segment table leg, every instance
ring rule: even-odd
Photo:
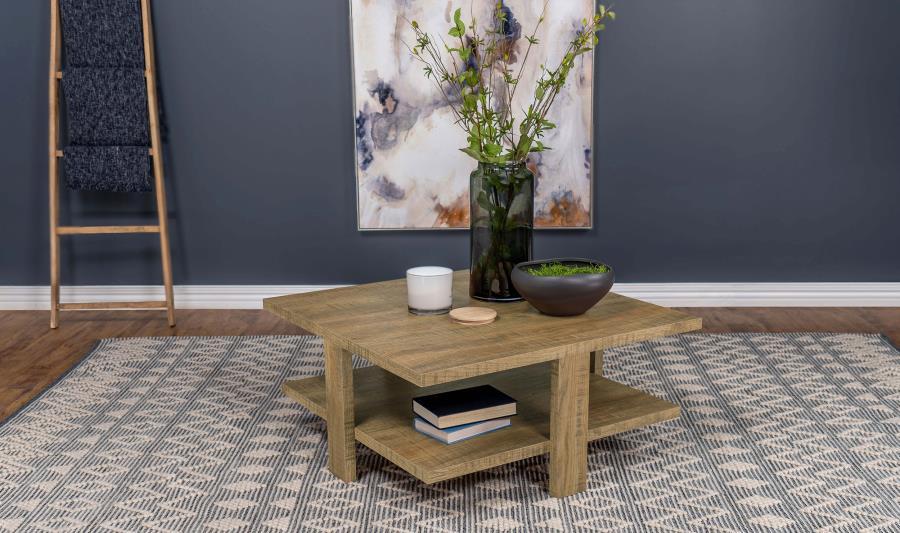
[[[354,408],[353,373],[351,354],[326,338],[324,341],[326,390],[328,466],[334,475],[347,482],[355,481],[357,476],[356,469],[355,440],[354,429],[355,423]]]
[[[590,357],[590,372],[603,376],[603,350],[597,350],[591,352]]]
[[[586,489],[587,463],[587,441],[589,380],[590,360],[588,353],[568,353],[551,363],[551,397],[549,491],[552,497],[565,497]]]

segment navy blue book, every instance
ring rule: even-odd
[[[437,428],[441,429],[493,419],[512,416],[516,414],[516,401],[512,398],[490,385],[484,385],[470,388],[451,391],[413,398],[413,412]]]

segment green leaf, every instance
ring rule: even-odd
[[[526,156],[531,150],[533,139],[524,136],[520,138],[517,148],[517,155]]]
[[[463,100],[464,108],[471,110],[475,110],[477,103],[477,97],[471,93],[467,93],[463,95]]]
[[[493,143],[489,143],[484,146],[484,151],[487,155],[492,156],[498,156],[502,151],[502,146],[498,144]]]
[[[484,158],[480,151],[478,151],[470,147],[459,149],[477,161],[483,161]]]
[[[479,81],[478,76],[474,69],[468,69],[465,71],[466,77],[466,81],[469,86],[473,87],[477,86]]]
[[[454,13],[454,21],[456,33],[459,35],[454,35],[451,31],[451,35],[458,37],[460,37],[465,34],[466,27],[464,22],[462,21],[461,14],[461,9],[457,9]]]
[[[504,184],[498,175],[491,173],[485,173],[484,178],[493,188],[497,189],[501,189]],[[484,160],[490,163],[499,163],[503,161],[496,157],[486,156]]]
[[[484,191],[480,191],[478,195],[476,201],[478,205],[489,212],[493,210],[493,206],[490,203]]]
[[[460,37],[463,35],[463,31],[459,30],[459,28],[457,27],[453,27],[448,32],[450,36],[455,37]]]

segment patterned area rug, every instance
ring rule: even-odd
[[[561,501],[546,494],[545,456],[430,486],[424,485],[360,446],[360,482],[346,485],[327,473],[323,422],[280,394],[282,380],[322,373],[322,342],[314,337],[159,338],[104,340],[80,365],[0,428],[0,530],[308,531],[321,530],[397,531],[588,530],[643,531],[900,530],[900,354],[880,336],[835,334],[747,335],[688,334],[609,351],[605,359],[608,376],[682,404],[682,419],[595,442],[590,446],[588,491]]]

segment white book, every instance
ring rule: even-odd
[[[414,428],[418,431],[438,440],[446,444],[452,444],[470,438],[497,430],[511,425],[511,418],[502,418],[489,420],[441,429],[437,428],[425,420],[419,417],[415,417],[414,422]]]

